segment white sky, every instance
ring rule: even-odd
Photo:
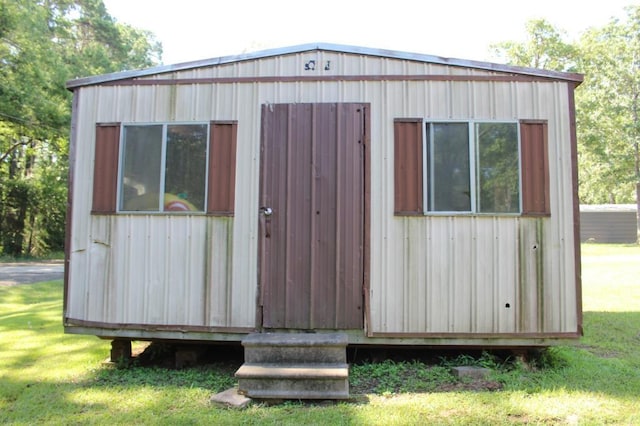
[[[382,2],[371,0],[326,0],[317,2],[296,0],[103,0],[110,14],[119,21],[153,32],[163,45],[163,64],[170,64],[236,54],[269,48],[319,42],[387,49],[456,58],[486,61],[492,59],[489,49],[491,44],[503,41],[524,39],[526,20],[537,18],[545,18],[557,28],[566,31],[568,40],[575,40],[586,28],[605,25],[612,17],[625,18],[624,6],[640,5],[640,0],[390,0]]]

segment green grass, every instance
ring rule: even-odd
[[[583,244],[582,249],[583,303],[583,311],[613,312],[640,311],[640,293],[638,289],[640,281],[640,245],[633,245]]]
[[[241,411],[214,407],[209,402],[210,395],[231,386],[233,367],[224,362],[185,370],[166,370],[159,367],[119,369],[102,365],[109,352],[109,342],[89,336],[64,335],[61,327],[62,285],[60,281],[13,287],[0,287],[0,424],[323,424],[384,425],[433,424],[640,424],[640,246],[584,245],[583,250],[584,336],[577,345],[552,348],[530,363],[483,354],[479,359],[464,355],[430,364],[416,361],[390,361],[353,365],[351,375],[352,389],[368,389],[369,393],[363,401],[325,405],[292,402],[271,406],[257,404]],[[489,382],[500,384],[497,391],[479,390],[455,379],[447,371],[452,363],[486,365],[494,370]]]

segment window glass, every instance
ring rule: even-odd
[[[519,211],[519,191],[518,138],[517,125],[513,123],[475,123],[476,149],[478,159],[477,172],[477,212],[507,213]]]
[[[428,142],[429,146],[429,193],[429,211],[471,211],[470,169],[469,154],[469,125],[465,123],[433,123],[429,125],[430,129]]]
[[[120,209],[128,211],[158,211],[161,173],[162,141],[162,125],[150,125],[148,126],[125,126],[123,133],[123,161],[120,194]]]
[[[165,179],[164,209],[170,211],[203,211],[205,203],[205,190],[207,135],[207,125],[168,125],[167,130],[167,137]]]
[[[120,211],[147,211],[151,212],[168,211],[174,212],[187,211],[204,211],[206,195],[208,124],[177,124],[175,125],[132,125],[124,126],[123,137],[123,152],[120,185]]]

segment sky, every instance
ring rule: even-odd
[[[163,46],[163,64],[172,64],[308,43],[330,43],[392,50],[455,58],[484,61],[496,61],[490,51],[491,44],[509,40],[522,41],[525,37],[525,24],[528,20],[544,18],[558,29],[565,31],[567,41],[576,40],[585,29],[602,26],[614,18],[625,19],[624,6],[640,5],[639,0],[415,0],[362,1],[358,0],[324,0],[319,2],[283,0],[104,0],[107,10],[117,21],[153,32]]]

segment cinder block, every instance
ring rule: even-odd
[[[113,362],[129,361],[132,356],[131,341],[127,339],[116,339],[111,342],[110,361]]]
[[[465,378],[478,379],[482,380],[487,378],[487,377],[491,372],[491,370],[486,368],[481,367],[469,366],[460,366],[458,367],[453,367],[451,370],[453,375],[459,378]]]
[[[245,396],[238,393],[238,389],[235,387],[219,393],[212,396],[210,400],[211,403],[221,406],[226,407],[241,409],[246,408],[252,401],[251,399]]]

